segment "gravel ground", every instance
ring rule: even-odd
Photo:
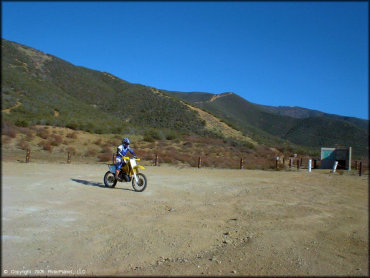
[[[107,169],[106,165],[47,163],[23,163],[2,161],[2,275],[103,275],[310,275],[349,275],[368,276],[368,176],[330,174],[328,170],[316,170],[312,172],[208,169],[169,167],[147,167],[143,172],[148,177],[148,188],[142,193],[134,192],[130,183],[118,183],[116,188],[111,189],[103,187],[103,176]]]

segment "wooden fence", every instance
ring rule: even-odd
[[[274,166],[275,170],[279,170],[282,168],[292,168],[296,165],[296,170],[298,171],[303,168],[301,166],[306,165],[308,169],[309,159],[314,163],[312,169],[318,169],[318,163],[319,159],[315,158],[296,158],[289,157],[288,165],[285,164],[285,158],[281,159],[279,157],[275,157],[275,164]],[[364,172],[364,166],[362,161],[354,160],[351,166],[351,170],[358,171],[358,175],[361,176]],[[159,166],[160,159],[158,154],[154,154],[152,166]],[[235,163],[238,163],[238,169],[244,169],[245,167],[246,160],[242,158]],[[31,161],[31,153],[30,149],[26,149],[26,157],[25,162],[28,163]],[[202,162],[202,156],[198,156],[196,164],[198,169],[203,167]],[[72,164],[72,153],[68,151],[67,156],[67,164]],[[112,163],[115,164],[116,162],[116,155],[114,152],[112,155]]]

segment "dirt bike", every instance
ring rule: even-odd
[[[137,165],[136,161],[140,161],[140,159],[136,158],[122,157],[122,158],[126,164],[122,167],[118,175],[117,179],[115,175],[116,169],[116,164],[108,164],[109,171],[104,175],[104,183],[106,187],[111,187],[111,188],[115,187],[118,181],[123,182],[132,182],[132,186],[135,191],[140,192],[144,191],[147,185],[147,180],[145,174],[139,173],[139,169],[145,169],[142,165]]]

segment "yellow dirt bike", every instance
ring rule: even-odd
[[[115,175],[116,169],[116,164],[108,164],[109,171],[104,175],[104,183],[106,187],[111,187],[111,188],[115,187],[118,181],[123,182],[132,182],[132,186],[135,191],[140,192],[144,191],[147,185],[147,180],[145,174],[139,173],[139,169],[146,169],[142,166],[137,164],[136,162],[141,160],[137,158],[122,157],[122,158],[126,164],[122,167],[118,175],[118,180]]]

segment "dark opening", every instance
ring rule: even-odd
[[[346,160],[338,160],[337,170],[338,169],[346,169]]]

